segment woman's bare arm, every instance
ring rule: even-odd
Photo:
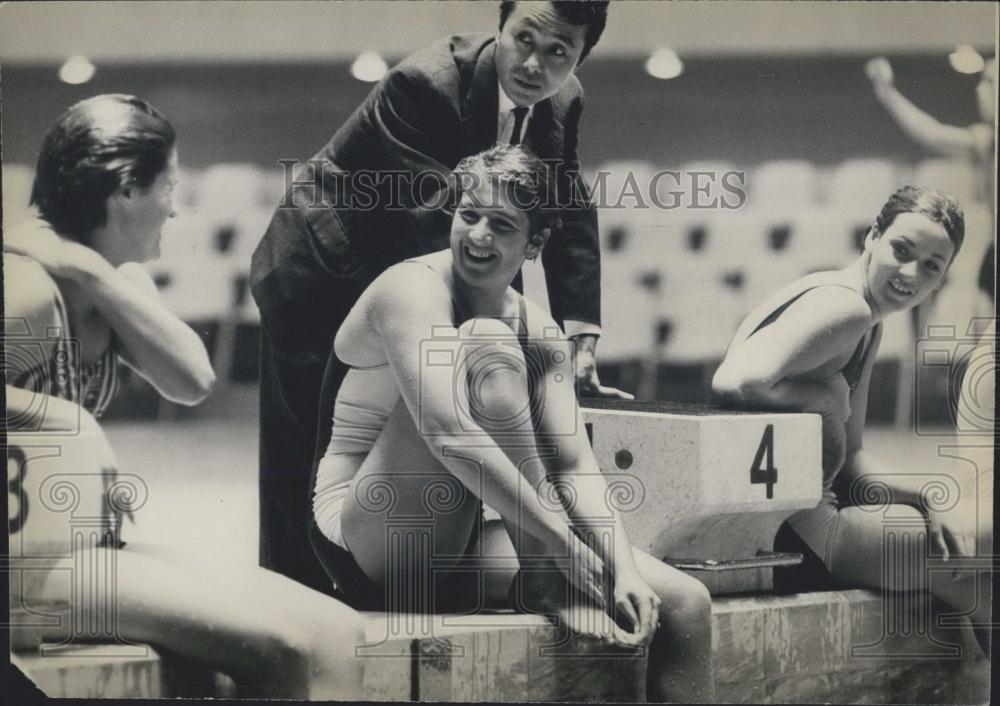
[[[776,321],[756,332],[746,340],[733,343],[713,379],[713,393],[723,399],[745,406],[763,406],[779,409],[823,413],[838,412],[846,420],[846,393],[838,381],[830,382],[812,381],[803,378],[839,357],[845,357],[851,353],[871,323],[870,309],[860,296],[846,289],[827,287],[809,291],[787,308]]]
[[[102,256],[90,248],[64,238],[49,229],[35,229],[29,238],[5,243],[5,249],[25,255],[37,261],[55,278],[71,281],[92,297],[95,306],[123,346],[122,357],[151,383],[165,397],[181,404],[197,404],[209,394],[215,382],[215,376],[203,344],[195,332],[160,303],[152,280],[139,264],[127,263],[116,269]]]
[[[817,413],[822,416],[823,468],[827,474],[837,471],[845,460],[846,448],[845,425],[851,414],[850,392],[843,375],[836,373],[824,380],[808,380],[808,375],[833,361],[848,358],[871,323],[870,309],[860,296],[846,289],[828,287],[809,291],[784,311],[778,319],[743,341],[733,343],[713,379],[713,395],[722,402],[748,408]]]
[[[948,156],[969,156],[976,148],[974,133],[967,128],[943,124],[919,108],[897,90],[894,85],[891,66],[886,59],[880,57],[867,62],[865,70],[873,85],[876,97],[906,134],[927,149]]]

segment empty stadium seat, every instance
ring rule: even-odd
[[[723,201],[733,206],[737,205],[740,200],[731,190],[745,185],[743,178],[745,174],[733,163],[725,161],[703,160],[684,163],[679,169],[681,181],[680,189],[684,195],[680,212],[692,217],[720,209]],[[670,204],[670,194],[662,192],[673,190],[674,186],[668,177],[663,177],[656,183],[660,188],[661,201]],[[726,175],[736,172],[740,177],[732,177],[728,189],[725,181]]]
[[[280,202],[287,190],[286,185],[286,177],[284,169],[279,165],[261,169],[261,189],[258,195],[258,206],[264,209],[273,210]]]
[[[263,170],[253,164],[245,163],[219,163],[204,169],[199,184],[197,213],[211,223],[230,220],[237,214],[244,210],[259,207],[273,197]]]
[[[861,254],[859,239],[871,223],[861,218],[851,218],[834,205],[830,207],[809,209],[791,215],[789,219],[792,232],[789,255],[795,263],[799,275],[821,270],[836,269],[846,266]]]
[[[805,160],[777,160],[762,163],[747,175],[748,207],[763,211],[775,211],[784,213],[814,205],[818,201],[819,179],[817,170],[813,164]]]
[[[654,325],[662,281],[644,271],[628,258],[612,258],[604,258],[601,269],[602,287],[602,335],[599,350],[599,360],[603,363],[618,362],[634,360],[650,355],[655,342]]]
[[[981,198],[980,194],[984,194],[991,190],[977,182],[981,177],[969,162],[962,160],[937,158],[926,160],[917,165],[913,175],[913,184],[942,191],[959,199],[966,208],[974,204]]]
[[[826,193],[828,205],[839,210],[843,215],[871,219],[875,217],[888,197],[892,193],[904,183],[902,176],[894,164],[886,160],[858,158],[846,160],[833,169],[829,185]]]
[[[604,163],[600,165],[590,180],[593,198],[601,210],[601,214],[616,212],[620,213],[648,200],[650,187],[655,170],[652,164],[638,160],[623,160]]]

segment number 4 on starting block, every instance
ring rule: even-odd
[[[774,467],[773,455],[774,441],[774,424],[767,424],[765,430],[750,469],[750,484],[766,484],[766,499],[773,499],[773,485],[778,482],[777,468]],[[761,467],[766,458],[766,467]]]

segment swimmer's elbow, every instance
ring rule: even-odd
[[[712,379],[712,391],[713,397],[718,403],[737,405],[746,403],[753,392],[754,385],[731,366],[724,362],[718,369]]]
[[[215,373],[210,364],[206,364],[190,370],[183,381],[176,385],[169,391],[161,391],[166,398],[175,403],[187,406],[194,406],[204,401],[213,392],[217,379]]]
[[[211,366],[207,366],[202,372],[193,389],[193,399],[195,399],[195,404],[202,402],[211,394],[215,387],[217,380],[215,373]]]
[[[203,365],[192,378],[189,393],[190,404],[197,404],[205,400],[213,391],[217,381],[216,375],[210,364]]]

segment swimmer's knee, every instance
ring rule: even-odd
[[[524,353],[513,331],[505,322],[490,318],[476,318],[463,323],[459,329],[463,342],[462,366],[468,386],[468,402],[471,413],[487,429],[492,428],[491,421],[503,420],[505,430],[513,431],[510,425],[520,425],[521,412],[528,409],[528,376],[531,372],[525,360]]]
[[[680,579],[671,582],[669,595],[661,597],[661,620],[666,619],[665,624],[669,623],[669,627],[676,631],[688,632],[700,629],[711,629],[712,601],[709,591],[703,583],[689,576],[682,574]]]

